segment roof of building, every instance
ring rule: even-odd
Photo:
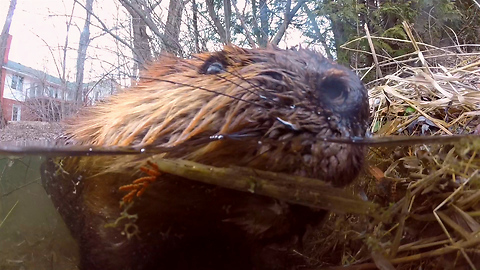
[[[59,85],[63,85],[62,80],[59,78],[48,74],[43,71],[42,71],[28,67],[16,62],[9,60],[6,65],[4,65],[5,68],[15,72],[20,73],[24,75],[54,84]],[[67,84],[72,84],[71,82],[67,82]]]
[[[13,61],[9,60],[3,67],[14,72],[42,81],[59,86],[65,85],[60,78],[50,75],[43,71],[28,67]],[[94,87],[99,85],[99,82],[93,81],[87,83],[83,83],[83,87],[86,88]],[[68,81],[66,83],[68,89],[75,89],[75,83]],[[105,81],[101,81],[100,84],[101,85],[105,83]]]

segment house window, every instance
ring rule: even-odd
[[[40,84],[35,90],[36,94],[34,95],[37,97],[42,97],[44,96],[43,91],[44,93],[44,84]]]
[[[12,121],[20,121],[21,115],[21,107],[17,105],[13,105],[12,108]]]
[[[23,85],[24,77],[15,74],[12,76],[11,87],[13,89],[17,89],[15,90],[22,91],[23,89]]]
[[[54,98],[58,98],[58,89],[52,86],[48,86],[47,89],[47,93],[48,97]]]
[[[33,83],[31,87],[30,88],[29,98],[30,97],[32,98],[36,96],[36,94],[39,90],[40,86],[39,83]]]

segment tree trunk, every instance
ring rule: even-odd
[[[209,15],[213,22],[214,27],[216,31],[219,35],[222,43],[225,44],[227,44],[226,35],[225,29],[223,27],[219,18],[218,17],[216,12],[215,11],[214,4],[213,0],[206,0],[206,3]]]
[[[256,44],[261,44],[261,36],[260,32],[261,32],[257,22],[257,15],[258,13],[257,4],[256,0],[252,0],[252,5],[251,3],[252,9],[252,15],[253,33],[254,37],[255,35],[256,40]]]
[[[90,42],[90,32],[89,30],[91,15],[93,8],[93,0],[87,0],[85,5],[86,9],[86,17],[84,27],[80,37],[78,52],[77,56],[76,73],[76,95],[75,100],[78,105],[82,102],[83,91],[84,68],[86,57],[86,52]]]
[[[262,47],[266,47],[269,37],[268,32],[269,34],[268,28],[269,30],[268,23],[268,9],[266,0],[259,0],[260,16],[260,39],[259,46]]]
[[[231,32],[231,14],[232,16],[231,7],[231,1],[229,0],[224,0],[224,5],[225,23],[226,41],[227,44],[231,43],[230,30]]]
[[[17,1],[15,0],[11,0],[4,25],[3,29],[0,35],[0,59],[1,63],[0,68],[0,82],[4,84],[3,77],[4,79],[3,68],[3,64],[6,64],[5,58],[7,46],[9,35],[9,31],[13,17]],[[0,128],[4,128],[6,125],[6,120],[3,113],[3,105],[1,101],[3,101],[3,89],[0,94],[1,94],[0,101]]]
[[[134,61],[133,74],[137,74],[139,70],[143,69],[145,67],[145,63],[152,60],[152,54],[150,44],[150,38],[148,35],[146,30],[147,26],[145,21],[139,13],[143,13],[144,9],[140,1],[134,1],[130,2],[126,1],[120,1],[123,6],[124,6],[131,16],[132,23],[133,41],[133,55]],[[140,10],[142,12],[137,12],[136,10]]]
[[[198,8],[196,2],[196,0],[192,0],[193,14],[193,23],[194,37],[195,49],[195,53],[199,53],[200,51],[199,39],[198,22]]]
[[[182,50],[179,41],[180,30],[182,15],[184,7],[184,0],[170,0],[167,21],[165,25],[165,31],[164,36],[166,37],[165,50],[170,53],[178,55],[181,54]]]

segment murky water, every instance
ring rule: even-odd
[[[46,159],[39,156],[13,157],[0,156],[0,270],[19,269],[78,269],[78,248],[68,229],[43,188],[40,177],[40,165]]]
[[[61,148],[52,146],[47,143],[41,144],[6,144],[0,143],[0,270],[20,269],[24,270],[31,269],[39,270],[46,269],[78,269],[79,259],[79,251],[78,246],[65,223],[47,194],[42,184],[40,168],[47,158],[46,154],[50,157],[59,156],[68,156],[109,155],[113,153],[120,154],[140,154],[148,151],[140,149],[94,149],[86,147],[67,147]]]

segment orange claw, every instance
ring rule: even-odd
[[[132,201],[134,196],[135,196],[136,192],[136,190],[134,190],[130,191],[127,195],[125,195],[122,199],[124,203],[128,203]]]
[[[129,191],[129,193],[122,198],[123,203],[128,203],[132,201],[135,196],[138,197],[142,196],[149,184],[157,180],[157,177],[161,175],[161,173],[158,166],[151,161],[147,161],[147,165],[140,168],[140,170],[149,176],[142,177],[135,180],[130,184],[124,185],[118,188],[121,191]],[[150,166],[151,168],[146,167]]]
[[[139,185],[137,184],[127,184],[129,185],[124,185],[119,188],[120,191],[130,191],[136,189],[140,188],[139,187]]]
[[[133,184],[139,184],[143,183],[154,182],[156,179],[156,177],[150,176],[145,176],[147,177],[142,177],[134,181],[133,180]]]
[[[138,196],[136,197],[139,197],[145,192],[147,185],[146,185],[138,191],[136,195]]]

